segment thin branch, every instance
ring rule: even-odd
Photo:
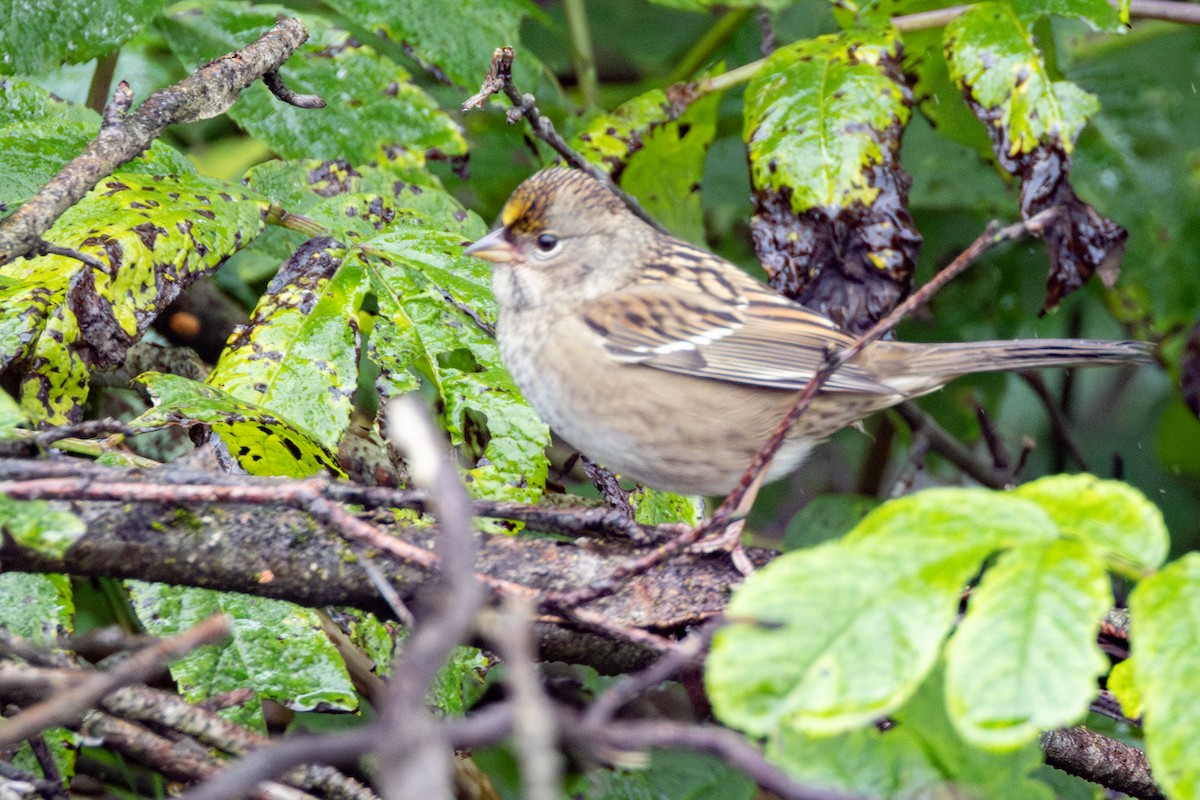
[[[1193,25],[1200,24],[1200,9],[1196,3],[1167,0],[1130,0],[1130,19],[1154,19]],[[958,5],[930,11],[899,16],[891,18],[891,24],[903,33],[944,26],[959,16],[972,6],[966,5]],[[1113,7],[1119,6],[1118,0],[1108,0]]]
[[[500,612],[489,616],[490,622],[486,630],[488,638],[506,664],[506,683],[509,701],[513,707],[513,739],[521,769],[523,796],[527,800],[556,800],[560,795],[563,761],[557,747],[559,738],[559,720],[550,701],[542,688],[535,664],[536,655],[531,634],[532,605],[523,599],[511,598],[506,600]]]
[[[1002,489],[1007,487],[1011,478],[1010,471],[996,469],[993,465],[980,458],[974,451],[943,428],[928,414],[916,404],[910,401],[897,405],[894,409],[914,432],[919,432],[927,438],[931,451],[943,457],[982,485],[994,489]]]
[[[491,65],[479,92],[464,102],[462,108],[464,112],[481,107],[489,96],[503,92],[513,105],[507,114],[508,121],[515,122],[524,116],[534,135],[552,147],[568,164],[586,173],[606,186],[616,194],[634,214],[661,233],[669,232],[642,208],[637,200],[616,185],[607,173],[579,154],[558,134],[549,118],[542,115],[536,105],[536,100],[532,94],[520,94],[512,80],[513,49],[509,46],[495,49]]]
[[[1043,377],[1038,372],[1018,372],[1020,378],[1033,390],[1045,408],[1057,441],[1079,468],[1086,472],[1092,471],[1076,440],[1071,422],[1059,400],[1053,396]]]
[[[57,255],[74,259],[94,269],[104,271],[106,268],[104,264],[94,257],[71,248],[55,245],[43,239],[38,239],[30,256]]]
[[[160,641],[129,657],[110,670],[96,674],[47,700],[30,707],[15,716],[0,721],[0,749],[13,745],[52,726],[72,724],[88,709],[93,707],[107,694],[120,687],[143,681],[148,675],[200,647],[223,639],[228,634],[228,622],[224,616],[216,615],[177,635]]]
[[[646,693],[663,682],[673,677],[682,670],[696,664],[707,649],[714,633],[723,623],[723,619],[718,618],[711,621],[684,639],[672,645],[667,652],[646,669],[634,674],[625,675],[614,683],[591,704],[583,718],[585,723],[596,725],[609,721],[623,706]]]
[[[87,145],[83,153],[68,163],[27,202],[0,223],[0,265],[33,250],[44,233],[69,207],[84,197],[100,179],[145,151],[167,126],[209,118],[225,112],[236,100],[243,89],[284,63],[308,37],[299,20],[285,19],[250,45],[206,64],[175,85],[155,92],[132,114],[127,113],[133,99],[128,85],[122,81],[105,111],[99,135]]]

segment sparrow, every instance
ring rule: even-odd
[[[691,495],[727,495],[829,353],[851,346],[855,339],[829,319],[781,295],[724,259],[656,229],[636,216],[610,188],[582,171],[554,167],[537,173],[518,186],[501,211],[500,226],[465,249],[467,254],[493,262],[492,285],[498,311],[496,331],[501,357],[523,395],[561,438],[592,460],[651,488]],[[1061,366],[1109,365],[1151,360],[1152,347],[1145,342],[1039,339],[936,344],[875,341],[835,373],[792,427],[764,477],[769,481],[793,471],[818,441],[872,413],[936,390],[956,377],[973,373]]]

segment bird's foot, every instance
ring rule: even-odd
[[[724,528],[715,533],[704,535],[689,548],[691,552],[697,553],[708,554],[723,552],[728,554],[736,570],[744,576],[750,576],[756,569],[749,557],[742,542],[742,536],[745,525],[745,519],[737,519],[726,524]]]

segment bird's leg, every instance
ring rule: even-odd
[[[737,504],[726,516],[728,522],[713,535],[706,535],[694,544],[691,548],[693,552],[705,553],[724,552],[728,553],[736,569],[743,575],[748,575],[754,572],[755,568],[743,546],[742,537],[747,517],[763,481],[765,470],[761,470],[742,495]]]

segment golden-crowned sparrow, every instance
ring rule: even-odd
[[[565,440],[595,461],[651,487],[688,494],[728,494],[829,351],[849,346],[855,339],[826,318],[778,294],[725,260],[657,230],[636,217],[608,187],[582,172],[555,168],[536,173],[517,188],[502,210],[502,226],[468,247],[466,253],[494,262],[493,287],[499,311],[497,332],[502,358],[525,397]],[[881,341],[871,344],[830,379],[792,429],[766,476],[769,481],[795,468],[816,441],[876,411],[939,388],[954,377],[974,372],[1148,361],[1151,349],[1144,343],[1046,339],[939,344]]]

